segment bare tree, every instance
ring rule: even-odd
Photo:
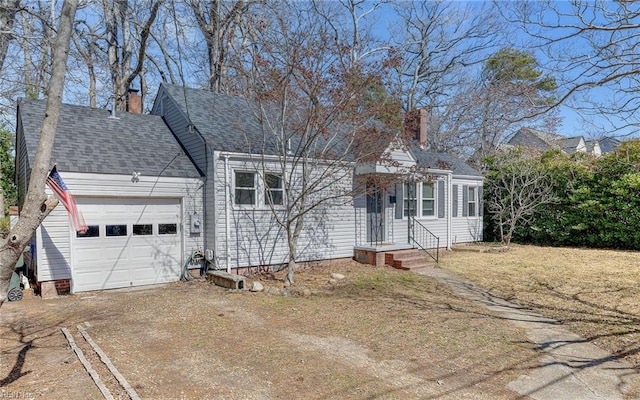
[[[79,21],[76,25],[72,39],[76,55],[85,65],[88,78],[88,87],[89,107],[97,107],[97,65],[99,62],[99,47],[98,43],[100,39],[97,31],[97,27],[89,25],[87,21]]]
[[[403,2],[395,5],[401,22],[392,38],[396,44],[394,52],[401,61],[396,64],[396,85],[402,94],[404,110],[408,111],[418,108],[426,109],[428,118],[428,145],[431,150],[470,155],[475,133],[464,129],[471,121],[469,112],[462,111],[469,106],[469,95],[477,86],[479,71],[483,63],[491,53],[500,48],[503,42],[502,35],[506,34],[504,24],[499,25],[499,16],[492,3],[462,3],[439,1],[422,2]]]
[[[498,33],[499,27],[496,13],[489,4],[470,4],[462,5],[441,1],[401,3],[396,7],[404,28],[395,37],[398,49],[402,53],[403,62],[399,67],[398,76],[402,85],[405,98],[405,108],[409,110],[421,107],[432,108],[440,103],[439,98],[449,94],[451,88],[457,87],[460,70],[472,65],[479,64],[487,57],[490,50],[500,46]]]
[[[130,4],[129,0],[102,0],[105,28],[106,46],[111,82],[116,99],[116,108],[120,110],[126,110],[126,94],[132,83],[142,72],[152,25],[156,19],[159,8],[163,0],[157,0],[152,2],[149,7],[147,2],[137,2]],[[148,15],[141,12],[146,6],[149,10]],[[143,21],[137,20],[144,17]]]
[[[18,223],[0,243],[0,306],[6,299],[8,286],[18,258],[42,221],[53,209],[58,203],[55,198],[47,198],[44,191],[45,185],[49,170],[49,166],[62,100],[62,96],[65,79],[66,64],[69,51],[72,26],[77,6],[77,0],[65,0],[62,9],[56,37],[52,62],[51,77],[48,85],[49,89],[44,118],[39,141],[32,167],[28,189]]]
[[[232,1],[214,0],[207,1],[195,0],[190,0],[189,4],[195,17],[199,28],[206,42],[208,59],[208,88],[215,92],[224,92],[226,87],[229,83],[226,78],[230,55],[234,49],[234,45],[243,20],[247,20],[246,14],[251,6],[257,2],[253,0],[236,0]]]
[[[513,149],[497,152],[488,159],[489,170],[486,176],[484,191],[484,199],[487,212],[491,219],[497,224],[502,242],[508,246],[516,229],[525,225],[532,221],[532,217],[545,205],[555,202],[550,174],[540,160],[539,154],[527,154],[524,149]]]
[[[342,47],[334,41],[333,28],[306,4],[293,1],[272,6],[271,25],[256,32],[250,68],[244,70],[256,103],[255,114],[263,130],[259,143],[252,143],[258,150],[254,161],[264,173],[262,177],[267,189],[266,195],[275,223],[283,229],[288,245],[287,281],[292,284],[301,244],[300,238],[311,228],[322,223],[324,214],[333,208],[350,202],[357,187],[353,181],[354,164],[360,161],[377,159],[391,140],[391,135],[375,122],[375,105],[365,106],[370,81],[378,79],[379,70],[359,70],[357,75],[346,63],[341,63]]]
[[[617,131],[624,133],[635,132],[640,125],[638,114],[640,107],[640,69],[637,61],[640,56],[638,45],[640,36],[640,3],[631,1],[593,1],[573,0],[569,2],[558,2],[550,1],[501,3],[501,9],[508,20],[519,24],[522,30],[529,35],[528,45],[542,54],[550,61],[546,67],[557,77],[559,89],[558,97],[551,107],[562,104],[575,109],[584,118],[587,125],[596,123],[592,127],[597,133]]]
[[[20,9],[20,0],[0,0],[0,71],[2,71],[7,54],[10,42],[14,39],[14,35],[13,28],[18,10]]]

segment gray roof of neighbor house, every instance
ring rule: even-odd
[[[529,128],[521,128],[516,133],[507,143],[511,145],[519,145],[524,147],[535,148],[544,151],[556,148],[562,147],[561,140],[556,136]]]
[[[113,174],[130,174],[135,171],[145,176],[200,177],[200,174],[160,116],[117,112],[114,119],[108,110],[74,105],[63,104],[61,108],[51,161],[62,171]],[[34,159],[44,115],[45,100],[27,100],[21,99],[18,104],[18,118],[21,125],[28,154],[29,161]]]
[[[451,170],[454,175],[458,175],[482,177],[482,174],[477,171],[462,160],[456,157],[446,153],[433,153],[421,148],[417,144],[413,144],[409,149],[410,152],[419,166],[437,169]]]
[[[261,125],[257,117],[255,106],[245,98],[216,93],[201,89],[183,88],[182,86],[163,83],[162,86],[173,100],[177,103],[183,114],[187,115],[196,128],[215,150],[244,153],[253,152],[271,154],[282,154],[272,143],[265,143]],[[460,175],[483,176],[463,161],[451,155],[440,153],[431,153],[413,144],[409,149],[420,165],[442,169],[443,165],[449,165],[454,174]],[[367,141],[366,148],[377,148],[381,154],[396,134],[378,135]],[[375,126],[380,132],[385,131],[383,127]],[[296,148],[296,144],[292,143],[292,148]]]
[[[610,137],[605,137],[601,139],[600,138],[599,143],[602,153],[607,153],[614,152],[620,144],[621,143],[618,139]]]
[[[568,154],[576,153],[580,144],[585,139],[581,136],[567,137],[560,135],[548,133],[525,127],[518,130],[516,133],[507,143],[511,145],[520,146],[537,149],[541,151],[545,151],[553,149],[559,149]]]

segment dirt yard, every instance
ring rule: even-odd
[[[386,268],[371,268],[348,261],[298,272],[295,290],[283,294],[232,292],[203,282],[179,283],[143,290],[105,291],[44,300],[29,295],[23,301],[5,304],[0,310],[0,398],[71,399],[102,399],[102,395],[70,348],[59,328],[67,327],[115,398],[129,399],[79,334],[76,325],[88,323],[86,330],[143,399],[167,400],[208,399],[516,399],[521,397],[504,386],[536,364],[539,354],[526,341],[524,333],[478,306],[460,298],[430,278]],[[283,288],[282,277],[261,278],[265,288]],[[330,284],[331,272],[342,273],[346,278]]]

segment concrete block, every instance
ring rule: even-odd
[[[222,271],[207,271],[207,280],[208,280],[219,286],[231,289],[245,289],[246,285],[246,277],[242,275],[238,275],[232,274]]]

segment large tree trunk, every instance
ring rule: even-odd
[[[44,190],[49,170],[49,165],[61,106],[65,77],[67,57],[69,52],[71,32],[77,6],[77,0],[65,0],[63,6],[56,38],[55,47],[52,64],[52,72],[49,84],[49,93],[40,137],[35,157],[33,162],[29,185],[18,223],[10,232],[6,239],[0,241],[0,307],[6,299],[9,282],[19,256],[31,238],[42,221],[57,204],[57,199],[47,199]]]

